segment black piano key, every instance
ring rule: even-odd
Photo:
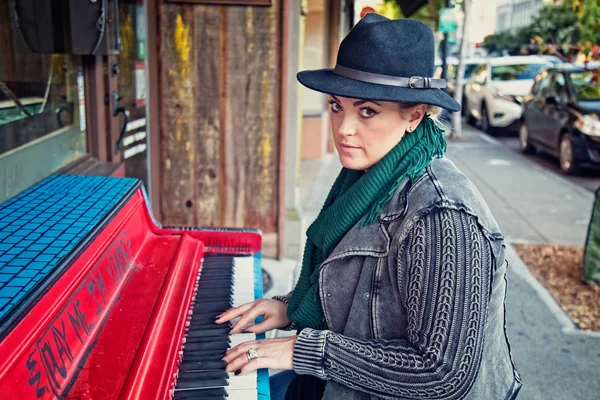
[[[179,364],[179,371],[198,371],[219,370],[225,370],[226,366],[226,362],[222,360],[210,360],[212,361],[196,362],[183,362]]]
[[[207,355],[199,354],[195,355],[184,353],[181,360],[182,363],[199,362],[204,362],[220,360],[225,356],[225,352],[221,353],[223,354],[216,354],[218,355],[210,354],[205,354]]]
[[[194,305],[195,308],[200,308],[203,303],[214,304],[228,304],[233,300],[233,296],[229,293],[223,293],[221,294],[204,294],[196,296],[196,302]]]
[[[194,380],[220,379],[229,379],[229,374],[225,371],[217,370],[215,371],[200,371],[180,372],[178,375],[177,382],[183,381]]]
[[[207,359],[209,358],[218,359],[223,358],[226,352],[226,349],[199,349],[197,350],[186,350],[184,353],[184,357],[197,358]]]
[[[214,340],[210,341],[201,342],[193,343],[186,343],[184,346],[184,351],[189,352],[187,351],[192,351],[204,349],[222,349],[227,350],[230,344],[230,340],[225,341],[221,340]]]
[[[229,335],[222,335],[220,336],[212,336],[202,337],[186,338],[185,345],[191,344],[202,343],[214,341],[218,340],[227,341],[229,337]]]
[[[197,389],[179,390],[174,392],[174,399],[189,400],[193,399],[206,398],[213,398],[217,399],[219,398],[226,399],[228,396],[226,389],[222,388],[207,389],[201,388],[203,389]]]
[[[217,326],[211,326],[201,330],[191,331],[187,332],[186,338],[202,337],[223,336],[228,336],[230,329],[228,326],[221,326],[215,325]]]
[[[199,379],[198,380],[188,381],[177,381],[176,388],[175,390],[182,389],[207,388],[215,388],[228,386],[228,379]]]
[[[210,311],[217,312],[221,310],[223,310],[224,306],[223,304],[211,303],[204,303],[197,307],[201,308],[204,311]]]
[[[225,396],[213,395],[203,396],[205,395],[195,394],[193,395],[187,395],[183,397],[180,395],[175,395],[173,398],[177,400],[181,399],[206,400],[218,400],[222,399],[225,400],[228,398]]]

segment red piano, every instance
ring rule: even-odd
[[[7,399],[245,399],[269,400],[268,373],[261,369],[256,375],[235,377],[226,373],[221,358],[227,349],[237,343],[264,337],[251,334],[229,335],[229,327],[214,324],[215,316],[230,307],[262,297],[260,264],[261,234],[256,230],[167,228],[161,226],[152,218],[144,191],[139,181],[132,179],[63,175],[54,175],[0,205],[0,399]]]

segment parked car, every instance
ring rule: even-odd
[[[463,100],[468,122],[472,124],[478,122],[482,130],[491,133],[499,129],[509,130],[517,132],[520,124],[521,114],[521,103],[524,96],[529,93],[533,84],[533,79],[542,68],[549,68],[552,64],[542,57],[534,56],[492,57],[477,67],[465,86]]]
[[[574,174],[581,168],[600,168],[600,67],[589,69],[569,64],[564,64],[539,72],[536,78],[530,94],[525,98],[523,106],[523,116],[520,127],[519,138],[521,150],[529,155],[539,148],[558,157],[561,169],[566,174]]]
[[[541,55],[541,57],[542,57],[554,65],[559,65],[564,63],[566,61],[564,61],[559,57],[555,55]]]

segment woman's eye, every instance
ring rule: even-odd
[[[333,112],[337,112],[342,111],[342,107],[336,102],[334,101],[330,101],[329,103]]]
[[[368,118],[372,117],[377,114],[377,112],[370,108],[364,108],[360,110],[360,116],[364,118]]]

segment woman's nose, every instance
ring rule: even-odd
[[[345,136],[350,136],[355,134],[356,132],[356,123],[351,117],[347,117],[345,116],[338,130],[340,135]]]

